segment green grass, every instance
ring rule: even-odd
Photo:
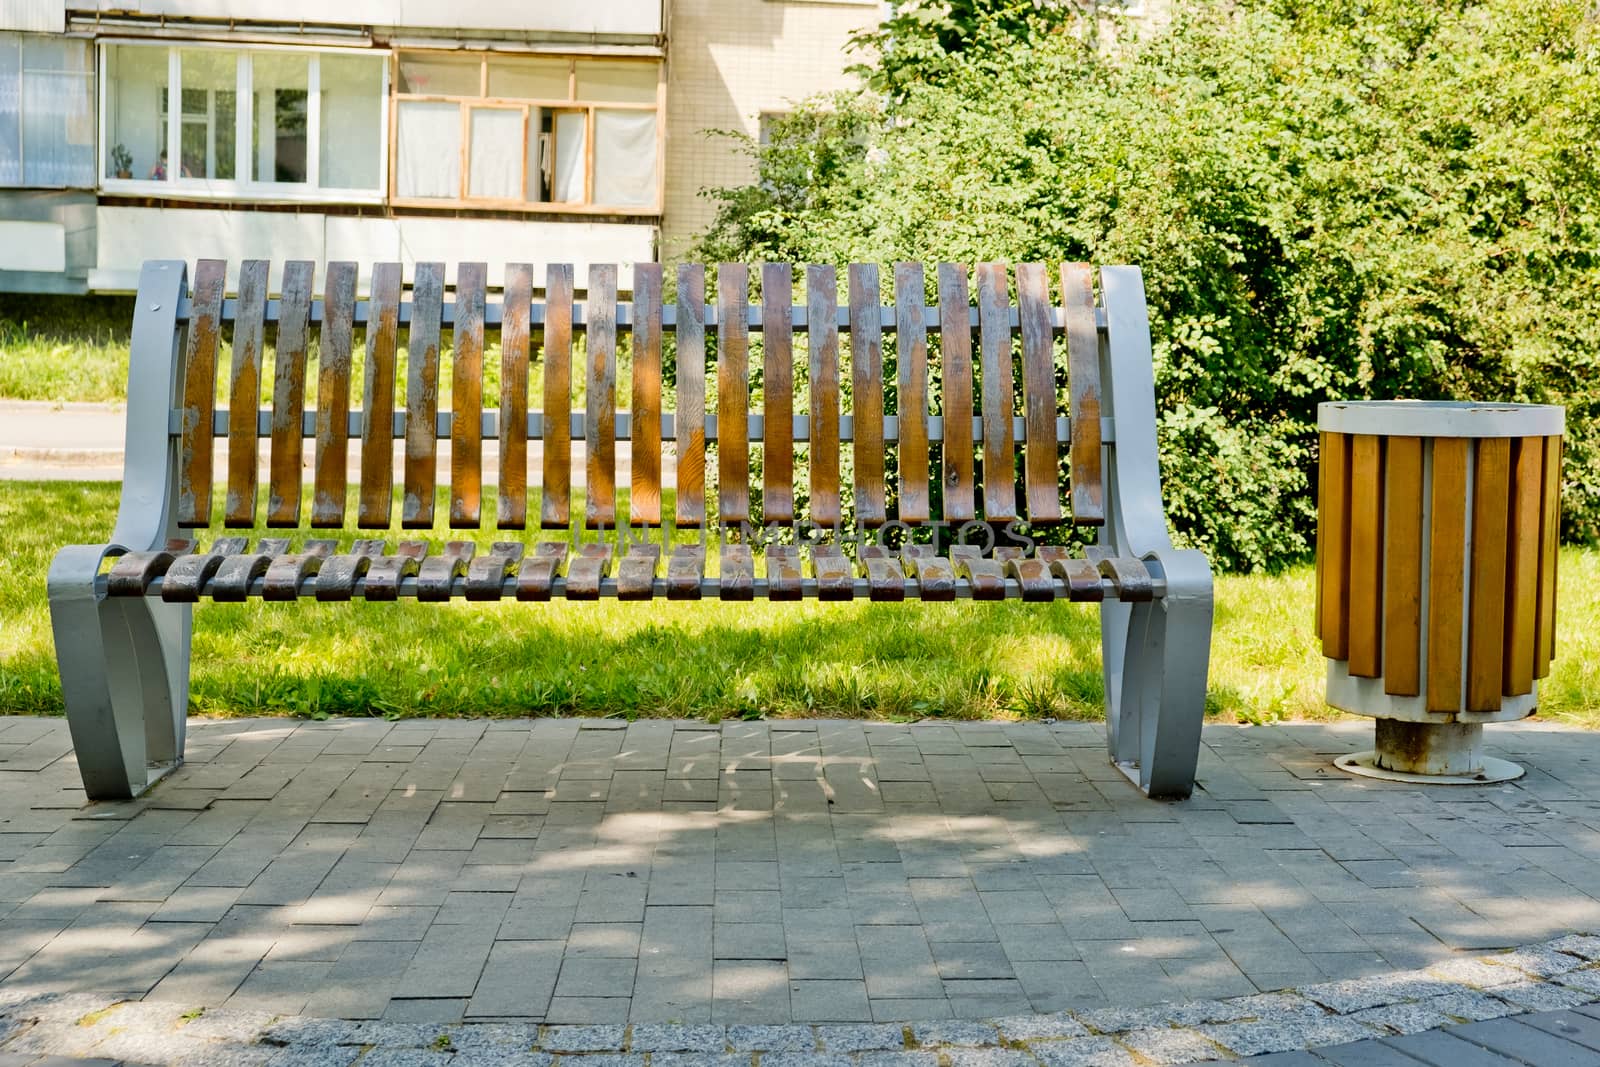
[[[1102,696],[1097,612],[1087,606],[817,604],[566,604],[200,604],[195,614],[192,710],[203,714],[390,715],[852,716],[869,718],[1100,717]],[[44,593],[44,570],[61,544],[100,541],[109,533],[118,495],[115,485],[7,482],[0,504],[0,712],[56,713],[62,709]],[[1311,631],[1313,593],[1309,566],[1280,575],[1219,577],[1209,710],[1218,719],[1260,721],[1332,715],[1322,702],[1322,661]],[[1568,549],[1562,555],[1559,657],[1544,687],[1543,715],[1600,725],[1600,551]]]
[[[93,297],[7,294],[0,295],[0,398],[54,401],[117,401],[125,399],[129,359],[128,339],[133,305],[131,297]]]

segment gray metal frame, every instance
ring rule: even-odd
[[[49,568],[48,593],[67,715],[86,791],[93,800],[135,797],[182,761],[187,704],[191,624],[191,607],[149,596],[107,598],[101,572],[109,556],[159,549],[179,534],[173,517],[178,479],[178,440],[171,413],[181,407],[181,314],[188,290],[183,262],[148,262],[142,271],[132,335],[123,495],[110,543],[62,548]],[[1211,569],[1200,551],[1175,549],[1169,537],[1160,488],[1151,346],[1142,275],[1134,266],[1101,269],[1105,332],[1101,349],[1102,413],[1106,434],[1103,476],[1107,515],[1096,552],[1145,560],[1154,577],[1159,598],[1146,604],[1107,600],[1100,606],[1109,756],[1130,780],[1151,797],[1186,798],[1193,788],[1205,703],[1213,608]]]

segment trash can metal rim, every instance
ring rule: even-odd
[[[1321,431],[1347,434],[1447,438],[1521,437],[1561,435],[1564,431],[1565,409],[1558,405],[1448,401],[1389,400],[1385,401],[1341,401],[1320,403],[1318,407],[1318,427]]]

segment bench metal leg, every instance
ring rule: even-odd
[[[1184,798],[1192,792],[1205,708],[1213,606],[1211,577],[1203,555],[1191,550],[1171,550],[1149,560],[1150,569],[1165,573],[1168,595],[1155,602],[1131,604],[1108,602],[1102,606],[1102,640],[1106,687],[1108,744],[1113,762],[1150,797]]]

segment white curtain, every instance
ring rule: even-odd
[[[583,202],[585,188],[586,118],[585,113],[565,111],[556,113],[554,121],[555,145],[555,161],[552,200],[559,202]]]
[[[595,118],[595,157],[594,202],[606,206],[652,206],[656,200],[657,124],[655,112],[597,110]]]
[[[376,190],[380,187],[380,139],[385,116],[382,88],[383,60],[361,56],[348,56],[325,53],[320,58],[320,83],[322,102],[320,137],[320,185],[324,188]]]
[[[401,101],[397,113],[397,187],[400,197],[444,198],[455,199],[460,196],[460,105],[453,103]]]
[[[501,199],[519,199],[522,193],[523,133],[523,115],[520,110],[477,108],[472,110],[469,173],[470,196]]]
[[[21,106],[21,80],[19,38],[13,34],[0,34],[0,185],[19,185],[22,177],[20,128]]]

